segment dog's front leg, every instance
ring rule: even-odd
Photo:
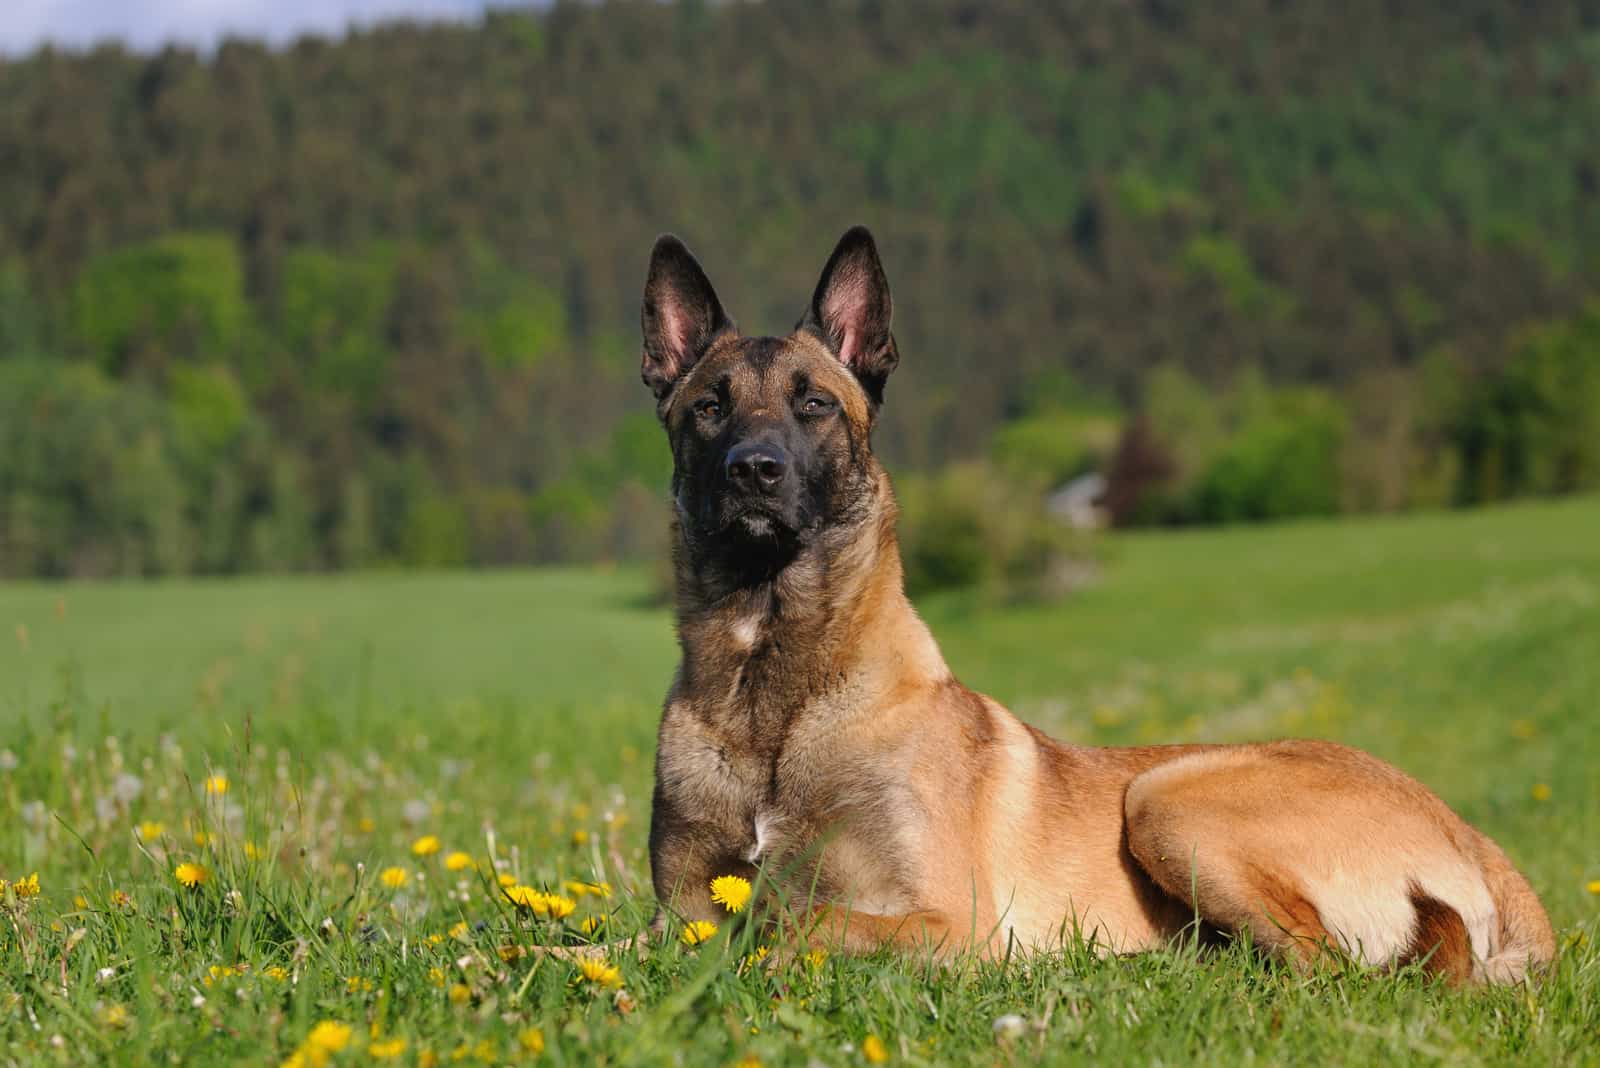
[[[845,906],[827,905],[818,907],[796,922],[802,939],[815,948],[850,953],[869,951],[886,946],[902,950],[912,950],[943,956],[964,946],[969,940],[969,932],[961,931],[942,913],[934,910],[920,910],[894,915],[884,915],[853,910]]]
[[[686,817],[673,798],[658,786],[653,805],[649,846],[653,884],[660,907],[650,927],[658,935],[665,930],[670,916],[685,922],[725,920],[728,913],[711,899],[711,883],[716,876],[736,875],[755,881],[756,868],[729,846],[735,837],[723,826]]]

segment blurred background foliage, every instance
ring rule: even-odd
[[[648,244],[664,228],[686,236],[748,332],[790,328],[836,233],[857,220],[875,229],[895,288],[903,367],[891,386],[878,446],[902,478],[911,583],[920,590],[1048,571],[1066,534],[1042,511],[1044,495],[1080,474],[1102,473],[1109,516],[1118,524],[1212,523],[1481,503],[1600,487],[1600,6],[1590,0],[1387,4],[1073,5],[882,0],[861,3],[559,4],[543,12],[495,11],[476,24],[393,25],[276,50],[234,39],[214,52],[44,51],[0,62],[0,576],[102,576],[625,559],[661,553],[669,458],[637,374],[637,308]]]

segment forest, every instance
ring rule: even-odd
[[[629,560],[660,552],[670,460],[638,373],[638,304],[650,242],[664,230],[686,238],[747,333],[791,329],[837,233],[859,221],[875,230],[894,289],[901,368],[891,383],[876,445],[900,479],[912,528],[949,539],[912,548],[930,583],[974,578],[995,538],[1026,556],[1031,539],[993,525],[1079,473],[1102,471],[1116,524],[1196,524],[1459,506],[1600,488],[1600,2],[1418,2],[1040,5],[1022,0],[830,0],[824,3],[564,3],[457,24],[395,24],[275,48],[231,39],[212,51],[45,50],[0,60],[0,577],[122,576]]]

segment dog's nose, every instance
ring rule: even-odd
[[[742,443],[729,451],[726,460],[726,473],[730,482],[744,493],[758,492],[771,493],[783,480],[788,468],[787,458],[781,449],[771,443]]]

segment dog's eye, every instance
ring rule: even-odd
[[[823,413],[831,408],[831,401],[825,397],[814,395],[805,399],[801,406],[802,413],[809,415],[815,415]]]
[[[704,418],[713,419],[720,417],[722,410],[720,403],[716,400],[708,398],[699,402],[695,407],[696,413]]]

